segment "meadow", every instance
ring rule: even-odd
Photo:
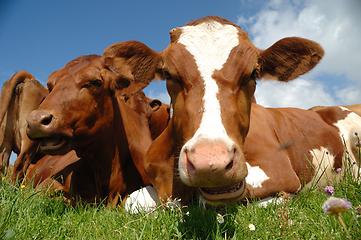
[[[284,193],[280,195],[281,202],[277,204],[270,204],[266,207],[259,206],[252,202],[245,205],[233,205],[222,208],[215,208],[206,210],[194,203],[178,208],[169,209],[164,206],[160,206],[147,213],[143,212],[132,214],[119,207],[110,209],[102,205],[92,206],[81,204],[74,207],[68,205],[59,194],[43,194],[27,186],[15,186],[10,183],[9,177],[5,176],[0,181],[0,239],[144,239],[361,239],[361,187],[359,183],[360,178],[359,174],[355,175],[346,170],[346,176],[340,181],[334,180],[331,185],[332,191],[325,192],[323,188],[314,187],[303,191],[293,196]],[[325,201],[329,199],[332,192],[334,197],[347,199],[353,205],[342,213],[337,213],[331,216],[326,214],[322,208]],[[340,223],[340,218],[344,224]]]

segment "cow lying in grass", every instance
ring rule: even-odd
[[[112,70],[111,58],[106,59],[102,56],[94,55],[82,56],[68,63],[65,67],[54,72],[49,77],[47,83],[50,93],[35,111],[31,112],[27,118],[28,126],[28,135],[32,140],[40,142],[40,150],[49,155],[65,155],[63,156],[47,156],[38,162],[32,170],[39,175],[34,180],[41,185],[53,184],[57,190],[63,190],[66,197],[72,200],[74,196],[79,197],[86,202],[105,201],[106,205],[114,206],[126,198],[128,194],[144,186],[151,185],[144,171],[143,158],[153,140],[149,126],[151,121],[157,121],[152,114],[157,106],[145,99],[134,99],[144,84],[137,84],[137,79],[153,78],[152,74],[148,76],[141,73],[136,66],[131,65],[133,59],[145,52],[138,52],[133,49],[123,49],[128,53],[127,58],[130,62],[121,64],[122,70],[117,73]],[[155,128],[153,132],[160,132],[163,130]],[[138,64],[142,64],[143,59],[139,59]],[[160,118],[169,119],[164,114]],[[158,121],[167,122],[162,119]]]
[[[282,39],[266,50],[260,50],[251,43],[247,33],[230,21],[217,17],[207,17],[192,22],[183,27],[171,30],[171,43],[164,51],[157,53],[137,42],[131,41],[112,45],[105,50],[103,56],[112,58],[116,66],[117,62],[122,63],[125,55],[123,51],[125,45],[129,48],[142,48],[144,52],[143,56],[154,69],[148,68],[150,74],[166,80],[168,92],[171,98],[173,114],[168,126],[149,148],[144,163],[146,173],[158,193],[159,200],[180,199],[182,203],[186,203],[197,193],[202,202],[207,205],[219,205],[243,202],[247,199],[263,199],[274,195],[281,191],[296,192],[306,186],[326,183],[331,176],[339,174],[334,170],[342,167],[345,148],[338,129],[326,123],[316,112],[292,108],[270,109],[252,103],[257,79],[266,78],[287,82],[311,70],[323,58],[324,51],[320,45],[310,40],[294,37]],[[316,169],[325,172],[319,180]],[[360,133],[360,127],[357,127],[349,134]],[[354,120],[360,122],[360,117]]]

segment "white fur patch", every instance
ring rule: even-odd
[[[353,173],[356,176],[361,173],[361,169],[359,169],[360,152],[359,147],[355,145],[361,139],[361,117],[357,114],[352,112],[344,119],[340,120],[336,123],[334,125],[339,129],[339,133],[341,137],[344,142],[346,149],[346,157],[350,159],[351,166],[349,165],[347,166],[352,168]],[[342,167],[341,175],[344,175],[345,168]],[[339,107],[343,110],[351,111],[344,107]],[[343,166],[347,163],[344,160]]]
[[[146,186],[146,187],[140,189],[130,194],[125,203],[125,210],[131,213],[137,213],[141,211],[148,212],[154,209],[156,206],[158,202],[158,193],[156,189],[154,187],[150,186]]]
[[[317,183],[317,185],[324,186],[328,184],[329,179],[331,179],[333,175],[333,169],[335,160],[335,156],[331,155],[328,149],[323,147],[320,148],[322,149],[314,149],[309,152],[313,155],[313,159],[309,159],[313,164],[314,167],[315,165],[315,175],[311,181],[306,185],[306,187],[310,187]]]
[[[181,155],[186,148],[190,148],[196,144],[199,139],[207,139],[222,140],[230,150],[233,145],[233,141],[228,136],[222,122],[220,104],[217,96],[218,90],[218,86],[212,75],[215,70],[220,70],[226,62],[232,49],[239,44],[238,34],[238,30],[235,26],[221,24],[215,21],[210,22],[204,22],[195,26],[188,26],[182,27],[182,33],[178,41],[179,43],[183,44],[188,51],[192,54],[194,58],[201,76],[204,81],[205,92],[203,98],[203,114],[200,126],[193,137],[182,147]],[[179,161],[179,169],[182,170],[181,163],[182,161]],[[181,177],[183,179],[184,172],[180,171]]]
[[[358,138],[361,138],[361,117],[353,112],[352,112],[344,119],[340,120],[336,123],[333,124],[339,129],[339,133],[343,141],[344,139],[346,146],[346,150],[350,151],[355,147],[356,143],[358,140]],[[351,111],[346,108],[345,107],[341,107],[341,109]],[[357,159],[358,159],[358,156],[352,156]]]
[[[246,162],[247,167],[248,171],[248,174],[246,178],[246,183],[251,185],[254,188],[261,188],[263,182],[269,179],[269,178],[263,170],[257,166],[252,167],[249,163]]]

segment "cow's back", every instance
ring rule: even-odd
[[[315,174],[322,174],[322,167],[327,169],[327,174],[331,175],[334,168],[342,164],[343,145],[337,131],[331,126],[325,123],[319,115],[313,112],[301,109],[287,108],[274,109],[272,108],[264,108],[256,104],[252,104],[250,129],[244,145],[246,160],[251,170],[247,177],[246,182],[252,185],[255,196],[261,198],[275,194],[280,191],[295,192],[314,179]],[[252,175],[252,171],[255,167],[259,167],[263,172],[263,179],[256,175]],[[316,168],[322,165],[321,169]]]

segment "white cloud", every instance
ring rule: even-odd
[[[257,103],[263,106],[268,107],[294,107],[306,109],[318,105],[336,105],[334,98],[330,94],[325,92],[325,86],[321,82],[302,79],[302,77],[293,81],[287,83],[271,81],[261,81],[258,83],[255,95]]]
[[[361,38],[361,29],[359,25],[361,22],[361,1],[357,0],[346,0],[342,1],[336,0],[311,0],[303,1],[271,0],[254,16],[247,18],[240,16],[237,23],[244,29],[249,31],[252,42],[261,49],[266,49],[281,38],[292,36],[299,36],[313,40],[321,44],[325,50],[325,56],[319,65],[306,76],[310,79],[301,80],[308,83],[310,87],[317,87],[317,95],[314,89],[308,89],[307,96],[316,98],[309,100],[315,105],[319,104],[326,105],[329,103],[342,104],[352,104],[361,102],[358,98],[361,92],[361,72],[359,69],[361,65],[361,49],[358,44]],[[316,84],[315,79],[321,79],[322,74],[326,74],[330,76],[339,76],[344,75],[349,81],[352,86],[343,87],[337,86],[341,81],[326,83],[337,85],[326,88]],[[269,96],[268,100],[258,92],[259,97],[269,105],[278,104],[282,106],[284,100],[280,99],[272,99],[279,96],[275,95]],[[298,105],[297,97],[284,95],[298,92],[291,85],[290,87],[294,92],[290,91],[283,94],[283,99],[293,99],[296,101],[291,105]],[[305,86],[296,81],[288,83],[305,90]],[[326,102],[321,103],[317,102],[322,99]],[[329,93],[329,90],[334,90],[333,94]]]
[[[338,89],[340,88],[336,87],[335,88],[335,92],[337,97],[339,98],[343,105],[349,105],[359,103],[361,103],[361,87],[350,86],[350,87]]]

